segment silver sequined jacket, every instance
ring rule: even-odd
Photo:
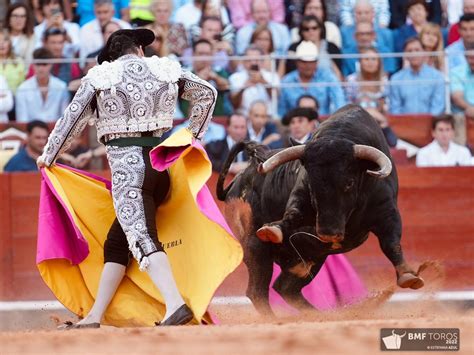
[[[182,69],[179,63],[166,58],[144,58],[131,54],[123,56],[111,63],[105,62],[89,70],[76,94],[63,115],[57,122],[54,129],[50,135],[42,157],[43,161],[49,166],[63,153],[67,150],[74,138],[83,130],[87,123],[96,124],[99,142],[103,142],[118,137],[133,136],[140,132],[153,132],[153,136],[160,136],[166,131],[172,128],[176,104],[179,93],[182,98],[190,101],[190,115],[188,128],[196,138],[201,138],[206,131],[213,112],[217,96],[216,90],[207,82],[188,71]]]

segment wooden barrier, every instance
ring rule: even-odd
[[[425,260],[439,260],[445,269],[446,281],[442,286],[443,289],[465,289],[474,287],[474,183],[474,168],[432,168],[422,169],[410,166],[400,166],[399,171],[400,185],[399,204],[403,220],[403,237],[402,242],[407,260],[415,266]],[[19,300],[52,299],[55,298],[41,280],[35,264],[37,222],[40,178],[38,173],[16,173],[12,174],[0,174],[0,259],[0,300]],[[375,237],[371,236],[364,245],[347,255],[370,288],[380,288],[380,279],[389,284],[394,284],[395,279],[393,268],[381,252]],[[217,295],[243,295],[247,277],[245,267],[241,267],[227,279],[218,291]],[[210,190],[214,193],[218,175],[214,174],[209,182]]]

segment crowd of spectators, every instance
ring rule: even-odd
[[[227,129],[211,125],[209,138],[205,142],[212,156],[229,149],[238,140],[248,138],[276,148],[304,142],[317,128],[319,116],[329,115],[347,103],[359,104],[370,112],[379,123],[390,146],[396,147],[398,139],[388,125],[387,114],[429,114],[437,117],[452,112],[453,142],[466,147],[466,121],[474,119],[474,51],[474,0],[169,0],[0,0],[0,13],[5,15],[0,24],[0,122],[54,122],[59,118],[80,84],[80,80],[95,63],[96,57],[111,33],[119,29],[145,27],[155,32],[155,42],[146,49],[145,55],[170,56],[216,87],[219,96],[214,116],[229,116]],[[176,105],[176,119],[187,117],[188,103],[180,99]],[[433,126],[434,143],[438,127]],[[453,165],[465,165],[457,160]],[[448,151],[444,145],[439,152]]]

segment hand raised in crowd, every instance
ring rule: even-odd
[[[213,47],[216,52],[221,51],[225,51],[228,55],[232,55],[233,54],[233,50],[232,46],[229,42],[222,40],[221,40],[213,43]]]
[[[262,144],[264,145],[268,145],[272,143],[281,139],[281,135],[278,133],[272,133],[263,140],[262,139]]]
[[[267,84],[266,80],[263,77],[260,70],[256,68],[255,69],[257,70],[252,69],[248,71],[249,78],[247,82],[248,86],[250,86],[258,84]]]
[[[216,74],[215,74],[210,66],[207,66],[205,67],[196,73],[201,79],[208,81],[214,79],[214,78]]]
[[[474,106],[468,106],[465,110],[464,112],[466,117],[473,119],[474,119]]]
[[[36,163],[36,164],[38,168],[39,169],[47,167],[47,165],[44,161],[42,157],[41,156],[37,158]]]
[[[82,153],[77,156],[75,160],[75,167],[80,168],[84,168],[90,162],[93,157],[93,155],[92,150],[89,150],[89,151]]]

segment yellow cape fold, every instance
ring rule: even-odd
[[[207,307],[215,291],[222,282],[242,261],[242,250],[240,245],[230,234],[228,227],[203,213],[200,205],[198,195],[203,188],[207,191],[205,184],[211,174],[211,165],[204,151],[192,142],[192,137],[187,130],[181,130],[169,138],[158,147],[163,151],[182,148],[182,152],[178,159],[169,167],[171,182],[170,192],[167,199],[157,210],[156,219],[159,239],[163,244],[168,255],[179,290],[195,315],[195,323],[211,320],[206,314]],[[67,259],[48,259],[39,263],[38,268],[43,279],[61,303],[74,313],[81,317],[86,315],[92,307],[98,287],[101,271],[103,267],[103,246],[109,229],[115,217],[111,195],[104,182],[77,171],[57,166],[45,169],[46,176],[68,214],[89,245],[89,255],[80,263],[74,266]],[[163,318],[165,311],[162,297],[146,273],[139,271],[137,262],[133,258],[127,269],[126,275],[105,314],[103,324],[118,326],[150,326]]]

